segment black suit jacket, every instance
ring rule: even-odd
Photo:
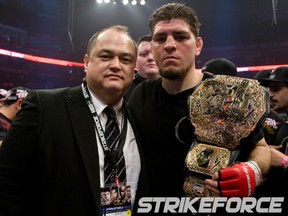
[[[60,215],[90,216],[101,215],[100,200],[99,163],[99,159],[94,126],[94,121],[92,117],[82,93],[80,86],[73,88],[66,88],[51,90],[40,90],[31,92],[26,98],[21,111],[19,112],[8,133],[0,149],[0,215],[25,215],[34,216],[49,215],[53,216]],[[137,198],[145,196],[146,186],[145,164],[142,157],[140,145],[138,145],[141,159],[141,172],[138,185]],[[134,129],[137,141],[137,133]]]

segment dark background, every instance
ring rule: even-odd
[[[288,0],[274,0],[277,6],[274,12],[272,5],[272,0],[160,0],[146,0],[146,6],[135,5],[109,4],[97,4],[95,0],[0,0],[0,48],[28,54],[79,62],[82,62],[88,40],[92,34],[104,27],[116,24],[126,25],[135,41],[141,36],[149,33],[148,24],[149,16],[155,9],[168,2],[181,2],[194,8],[202,25],[200,33],[204,40],[204,47],[201,54],[196,63],[197,68],[201,68],[205,62],[213,58],[220,57],[228,58],[239,67],[282,64],[288,64]],[[78,67],[70,67],[36,63],[0,55],[0,88],[8,89],[14,86],[21,85],[35,89],[79,85],[84,76],[83,69]],[[255,72],[240,73],[240,76],[253,77]],[[273,16],[276,11],[276,17]]]

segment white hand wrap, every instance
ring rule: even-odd
[[[263,179],[261,170],[258,165],[257,162],[253,161],[247,161],[249,162],[245,162],[253,171],[255,175],[256,185],[257,186],[262,183]]]

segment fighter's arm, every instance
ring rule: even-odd
[[[266,176],[270,170],[271,164],[271,153],[269,147],[264,138],[262,138],[262,139],[258,141],[255,147],[251,152],[249,155],[248,160],[249,161],[255,161],[258,165],[261,171],[262,175],[262,176]]]

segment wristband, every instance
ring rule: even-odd
[[[284,168],[285,168],[286,161],[288,160],[288,156],[286,155],[285,155],[282,160],[281,163],[281,167]]]
[[[262,175],[261,169],[259,167],[257,163],[258,162],[253,161],[244,162],[246,163],[246,164],[250,166],[250,167],[253,171],[255,176],[256,183],[256,187],[257,186],[262,183],[263,180]]]

